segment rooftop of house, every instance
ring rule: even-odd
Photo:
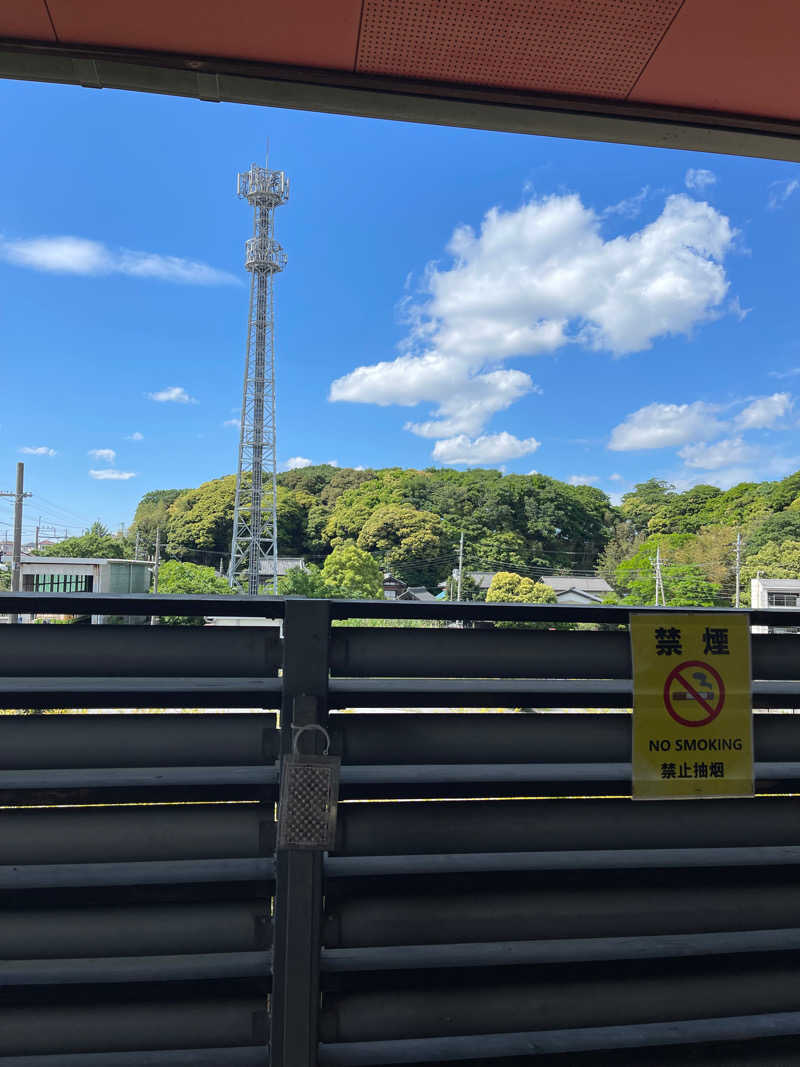
[[[539,580],[548,585],[557,592],[566,591],[572,589],[599,594],[612,593],[612,588],[603,578],[589,576],[583,577],[579,576],[543,575]]]
[[[116,558],[55,557],[51,556],[40,556],[26,553],[22,553],[20,562],[22,566],[37,564],[46,566],[55,565],[73,565],[78,566],[101,565],[109,563],[122,563],[137,566],[153,566],[151,562],[147,561]]]
[[[560,589],[555,592],[558,599],[565,598],[569,595],[573,595],[590,602],[599,604],[603,602],[601,597],[584,589],[577,587],[571,587],[564,590]]]
[[[296,568],[305,569],[306,565],[303,557],[283,557],[279,556],[277,560],[277,573],[279,577],[283,576],[290,570]],[[273,575],[272,561],[268,558],[261,561],[260,570],[261,575]]]
[[[399,599],[406,599],[420,601],[434,601],[438,598],[425,587],[408,587]]]

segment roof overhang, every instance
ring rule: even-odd
[[[800,36],[800,6],[793,0],[731,4],[729,0],[455,0],[298,0],[289,6],[270,0],[141,0],[128,6],[94,0],[7,0],[0,11],[0,77],[66,83],[433,124],[764,157],[800,161],[800,69],[794,46]]]

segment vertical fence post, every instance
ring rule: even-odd
[[[288,849],[277,853],[274,910],[273,982],[271,1004],[270,1067],[316,1067],[319,1005],[319,967],[322,909],[322,854]],[[326,726],[328,714],[328,658],[330,615],[327,601],[289,600],[285,603],[283,689],[280,722],[281,754],[288,754],[292,748],[292,727],[315,723]],[[313,734],[306,743],[317,744]]]

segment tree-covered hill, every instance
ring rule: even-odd
[[[460,535],[464,530],[467,566],[494,570],[593,569],[619,519],[606,494],[593,487],[567,485],[542,475],[503,475],[497,470],[355,470],[324,465],[290,471],[280,474],[277,506],[280,553],[320,562],[338,545],[351,540],[374,556],[381,565],[409,583],[432,586],[451,572]],[[235,479],[230,475],[187,490],[165,490],[148,493],[137,508],[133,529],[148,543],[153,541],[156,526],[160,526],[169,556],[212,564],[230,551]]]
[[[458,540],[464,530],[466,568],[510,572],[535,577],[547,571],[581,574],[601,572],[626,603],[654,603],[654,557],[660,552],[668,604],[730,604],[734,589],[737,533],[741,536],[741,580],[746,603],[747,580],[759,570],[766,576],[800,576],[800,471],[780,481],[740,484],[726,491],[704,484],[682,492],[655,478],[634,487],[615,508],[601,489],[570,485],[539,474],[507,476],[496,470],[357,470],[324,465],[288,471],[278,476],[278,517],[280,554],[301,556],[320,565],[335,547],[351,542],[370,553],[380,566],[411,584],[433,587],[448,576],[455,564]],[[227,561],[231,541],[235,479],[231,474],[192,489],[151,491],[139,502],[131,534],[150,546],[159,525],[167,557],[215,566]]]

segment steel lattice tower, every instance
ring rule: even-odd
[[[258,594],[263,562],[269,564],[263,570],[272,573],[273,591],[277,593],[276,434],[275,370],[274,365],[274,276],[286,267],[287,258],[283,249],[274,239],[274,211],[289,199],[289,182],[284,172],[271,170],[253,163],[249,171],[238,174],[237,193],[254,208],[254,234],[246,243],[245,265],[251,276],[247,343],[229,580],[231,587],[252,595]]]

